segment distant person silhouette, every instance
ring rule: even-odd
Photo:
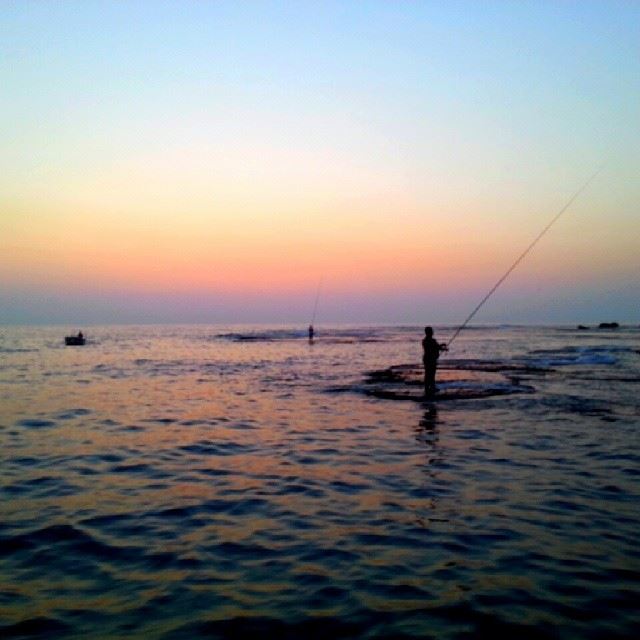
[[[310,324],[308,330],[309,343],[310,342],[312,342],[314,338],[314,328],[312,324]]]
[[[425,395],[430,396],[435,394],[436,390],[435,378],[438,359],[441,351],[447,350],[446,344],[439,344],[433,337],[433,328],[428,325],[425,329],[425,336],[422,341],[424,373],[424,385]]]
[[[80,331],[78,333],[78,337],[81,341],[82,340],[84,336],[83,337],[83,333],[84,332]]]

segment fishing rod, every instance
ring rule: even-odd
[[[446,344],[447,350],[459,334],[467,325],[480,309],[520,263],[552,226],[591,183],[597,177],[604,167],[602,164],[571,197],[568,201],[526,248],[481,300],[465,320],[456,330],[453,335]]]
[[[314,304],[312,317],[310,325],[312,327],[314,326],[317,311],[319,299],[323,281],[322,276],[319,280]]]

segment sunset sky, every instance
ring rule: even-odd
[[[598,166],[605,162],[603,171],[476,318],[478,322],[640,322],[640,2],[55,2],[7,1],[0,3],[0,323],[221,322],[309,322],[320,278],[323,282],[317,322],[454,322],[462,320],[515,258]]]

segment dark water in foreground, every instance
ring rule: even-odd
[[[419,328],[323,329],[312,347],[297,332],[262,328],[174,327],[94,327],[85,347],[64,347],[60,328],[0,328],[0,636],[18,638],[364,638],[399,637],[638,638],[640,593],[640,329],[580,332],[561,328],[489,328],[470,330],[460,338],[449,358],[478,363],[488,359],[524,367],[517,377],[495,379],[509,394],[428,404],[372,398],[363,393],[365,371],[420,360]],[[476,374],[470,385],[490,383]]]

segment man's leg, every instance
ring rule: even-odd
[[[436,389],[435,386],[435,379],[436,367],[433,365],[425,364],[425,395],[433,395]]]

